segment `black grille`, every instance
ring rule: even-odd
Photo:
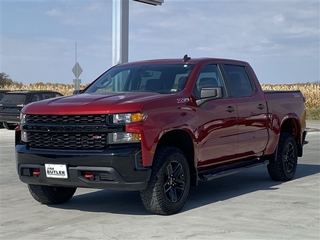
[[[104,124],[106,123],[107,115],[27,115],[26,118],[26,123],[32,123],[43,124],[47,123],[52,124]]]
[[[101,150],[108,147],[108,134],[115,132],[121,132],[125,131],[125,125],[110,125],[107,121],[109,115],[105,114],[105,115],[100,114],[98,115],[26,115],[26,121],[21,127],[27,136],[29,147],[35,149],[69,150]]]
[[[99,150],[105,148],[107,145],[107,133],[58,133],[44,132],[46,133],[38,132],[28,132],[27,134],[30,148],[34,148],[49,149],[72,150]]]

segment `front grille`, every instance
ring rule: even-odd
[[[27,134],[30,148],[50,149],[69,150],[101,150],[107,146],[107,133],[58,133],[44,132],[46,133],[40,132],[27,132]]]
[[[27,115],[26,118],[26,123],[55,124],[105,124],[107,119],[107,115]]]
[[[21,127],[27,136],[29,147],[35,149],[69,150],[101,150],[108,147],[108,133],[125,131],[125,125],[111,125],[107,123],[108,114],[99,114],[97,115],[26,115],[25,122]]]

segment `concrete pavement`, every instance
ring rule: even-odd
[[[310,130],[316,130],[320,131],[320,120],[307,120],[306,123],[307,128]]]
[[[14,132],[0,128],[0,239],[102,239],[133,239],[138,240],[161,239],[189,239],[194,240],[211,239],[246,239],[286,239],[290,240],[297,239],[320,240],[320,164],[319,159],[320,131],[310,131],[307,136],[309,144],[305,145],[304,156],[300,158],[297,172],[295,178],[291,181],[282,183],[273,181],[269,178],[266,168],[258,168],[249,171],[203,183],[196,187],[192,188],[186,205],[180,213],[170,216],[159,216],[149,214],[142,205],[138,192],[130,192],[87,189],[78,189],[75,195],[68,203],[48,206],[40,204],[33,199],[28,192],[26,184],[20,182],[16,173],[14,155]]]

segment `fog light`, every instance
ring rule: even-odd
[[[21,131],[21,141],[26,142],[28,142],[28,137],[27,132],[23,131]]]

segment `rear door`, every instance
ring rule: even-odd
[[[236,152],[239,158],[244,157],[249,157],[260,156],[265,149],[268,140],[267,121],[267,107],[263,92],[258,90],[255,86],[254,83],[245,66],[224,64],[223,67],[234,99],[235,99],[238,118],[238,127],[237,131],[239,140],[238,147]]]

